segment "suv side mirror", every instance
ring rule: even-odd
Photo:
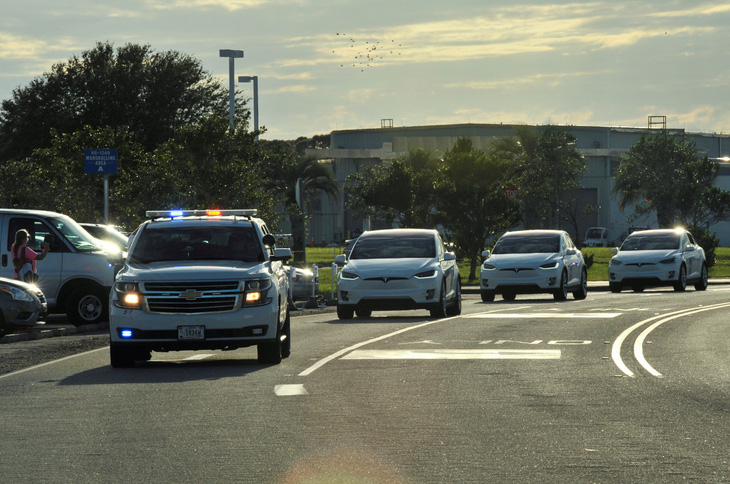
[[[262,240],[265,245],[269,247],[273,247],[276,243],[276,239],[274,235],[272,234],[265,234]]]

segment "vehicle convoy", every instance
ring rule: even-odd
[[[365,318],[370,317],[373,310],[383,310],[428,309],[432,317],[454,316],[461,313],[461,292],[460,279],[455,255],[447,251],[437,230],[415,229],[387,229],[367,231],[358,237],[349,255],[342,254],[335,256],[335,262],[344,265],[337,278],[337,311],[339,319],[350,319],[355,315]]]
[[[114,276],[114,268],[107,260],[108,253],[76,222],[68,216],[48,211],[16,209],[0,209],[0,237],[3,241],[1,251],[0,277],[13,278],[14,272],[11,250],[17,230],[26,229],[29,233],[28,247],[40,253],[42,242],[47,242],[49,247],[45,258],[37,264],[39,278],[37,285],[42,291],[47,301],[48,311],[54,313],[65,312],[71,322],[76,325],[93,324],[106,320],[108,313],[108,300]]]
[[[481,269],[480,282],[481,297],[484,302],[494,301],[496,294],[501,294],[504,301],[513,301],[517,294],[544,293],[552,293],[555,300],[566,300],[570,290],[575,299],[585,299],[587,295],[587,270],[582,253],[575,246],[567,232],[559,230],[525,230],[505,233],[497,242],[492,251],[486,250],[481,254],[485,259]]]
[[[620,249],[611,249],[615,256],[609,261],[609,284],[611,291],[617,293],[627,286],[639,293],[649,286],[673,286],[675,291],[684,291],[688,283],[693,283],[696,290],[705,290],[708,285],[708,271],[704,249],[697,244],[691,233],[683,229],[656,229],[632,232],[624,241]]]
[[[121,264],[110,299],[110,353],[112,367],[131,367],[138,361],[150,360],[152,352],[211,349],[228,350],[257,345],[258,360],[263,363],[277,364],[290,355],[291,339],[287,274],[283,263],[292,257],[291,248],[276,248],[276,239],[262,219],[256,218],[256,210],[238,210],[148,211],[146,215],[149,219],[138,227],[131,239],[128,255],[120,254],[110,257],[110,262]]]

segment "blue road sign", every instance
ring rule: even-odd
[[[118,171],[118,156],[117,149],[84,149],[84,170],[86,174],[116,174]]]

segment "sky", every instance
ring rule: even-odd
[[[715,0],[601,0],[582,2],[515,0],[130,0],[112,2],[104,0],[3,0],[0,17],[0,100],[11,99],[13,90],[50,71],[51,67],[94,48],[97,42],[110,42],[118,47],[128,44],[147,44],[159,52],[174,50],[198,58],[204,69],[228,85],[228,59],[219,57],[219,49],[243,49],[245,58],[235,60],[235,76],[259,76],[259,124],[266,129],[263,139],[289,139],[347,129],[380,128],[382,119],[392,119],[395,126],[483,123],[647,127],[648,116],[667,116],[667,128],[682,128],[691,132],[730,133],[730,2]],[[235,83],[241,97],[253,98],[252,83]]]

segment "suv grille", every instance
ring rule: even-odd
[[[235,311],[241,307],[242,294],[241,281],[232,281],[158,282],[143,283],[141,288],[144,295],[144,302],[146,310],[151,313],[207,313]]]

